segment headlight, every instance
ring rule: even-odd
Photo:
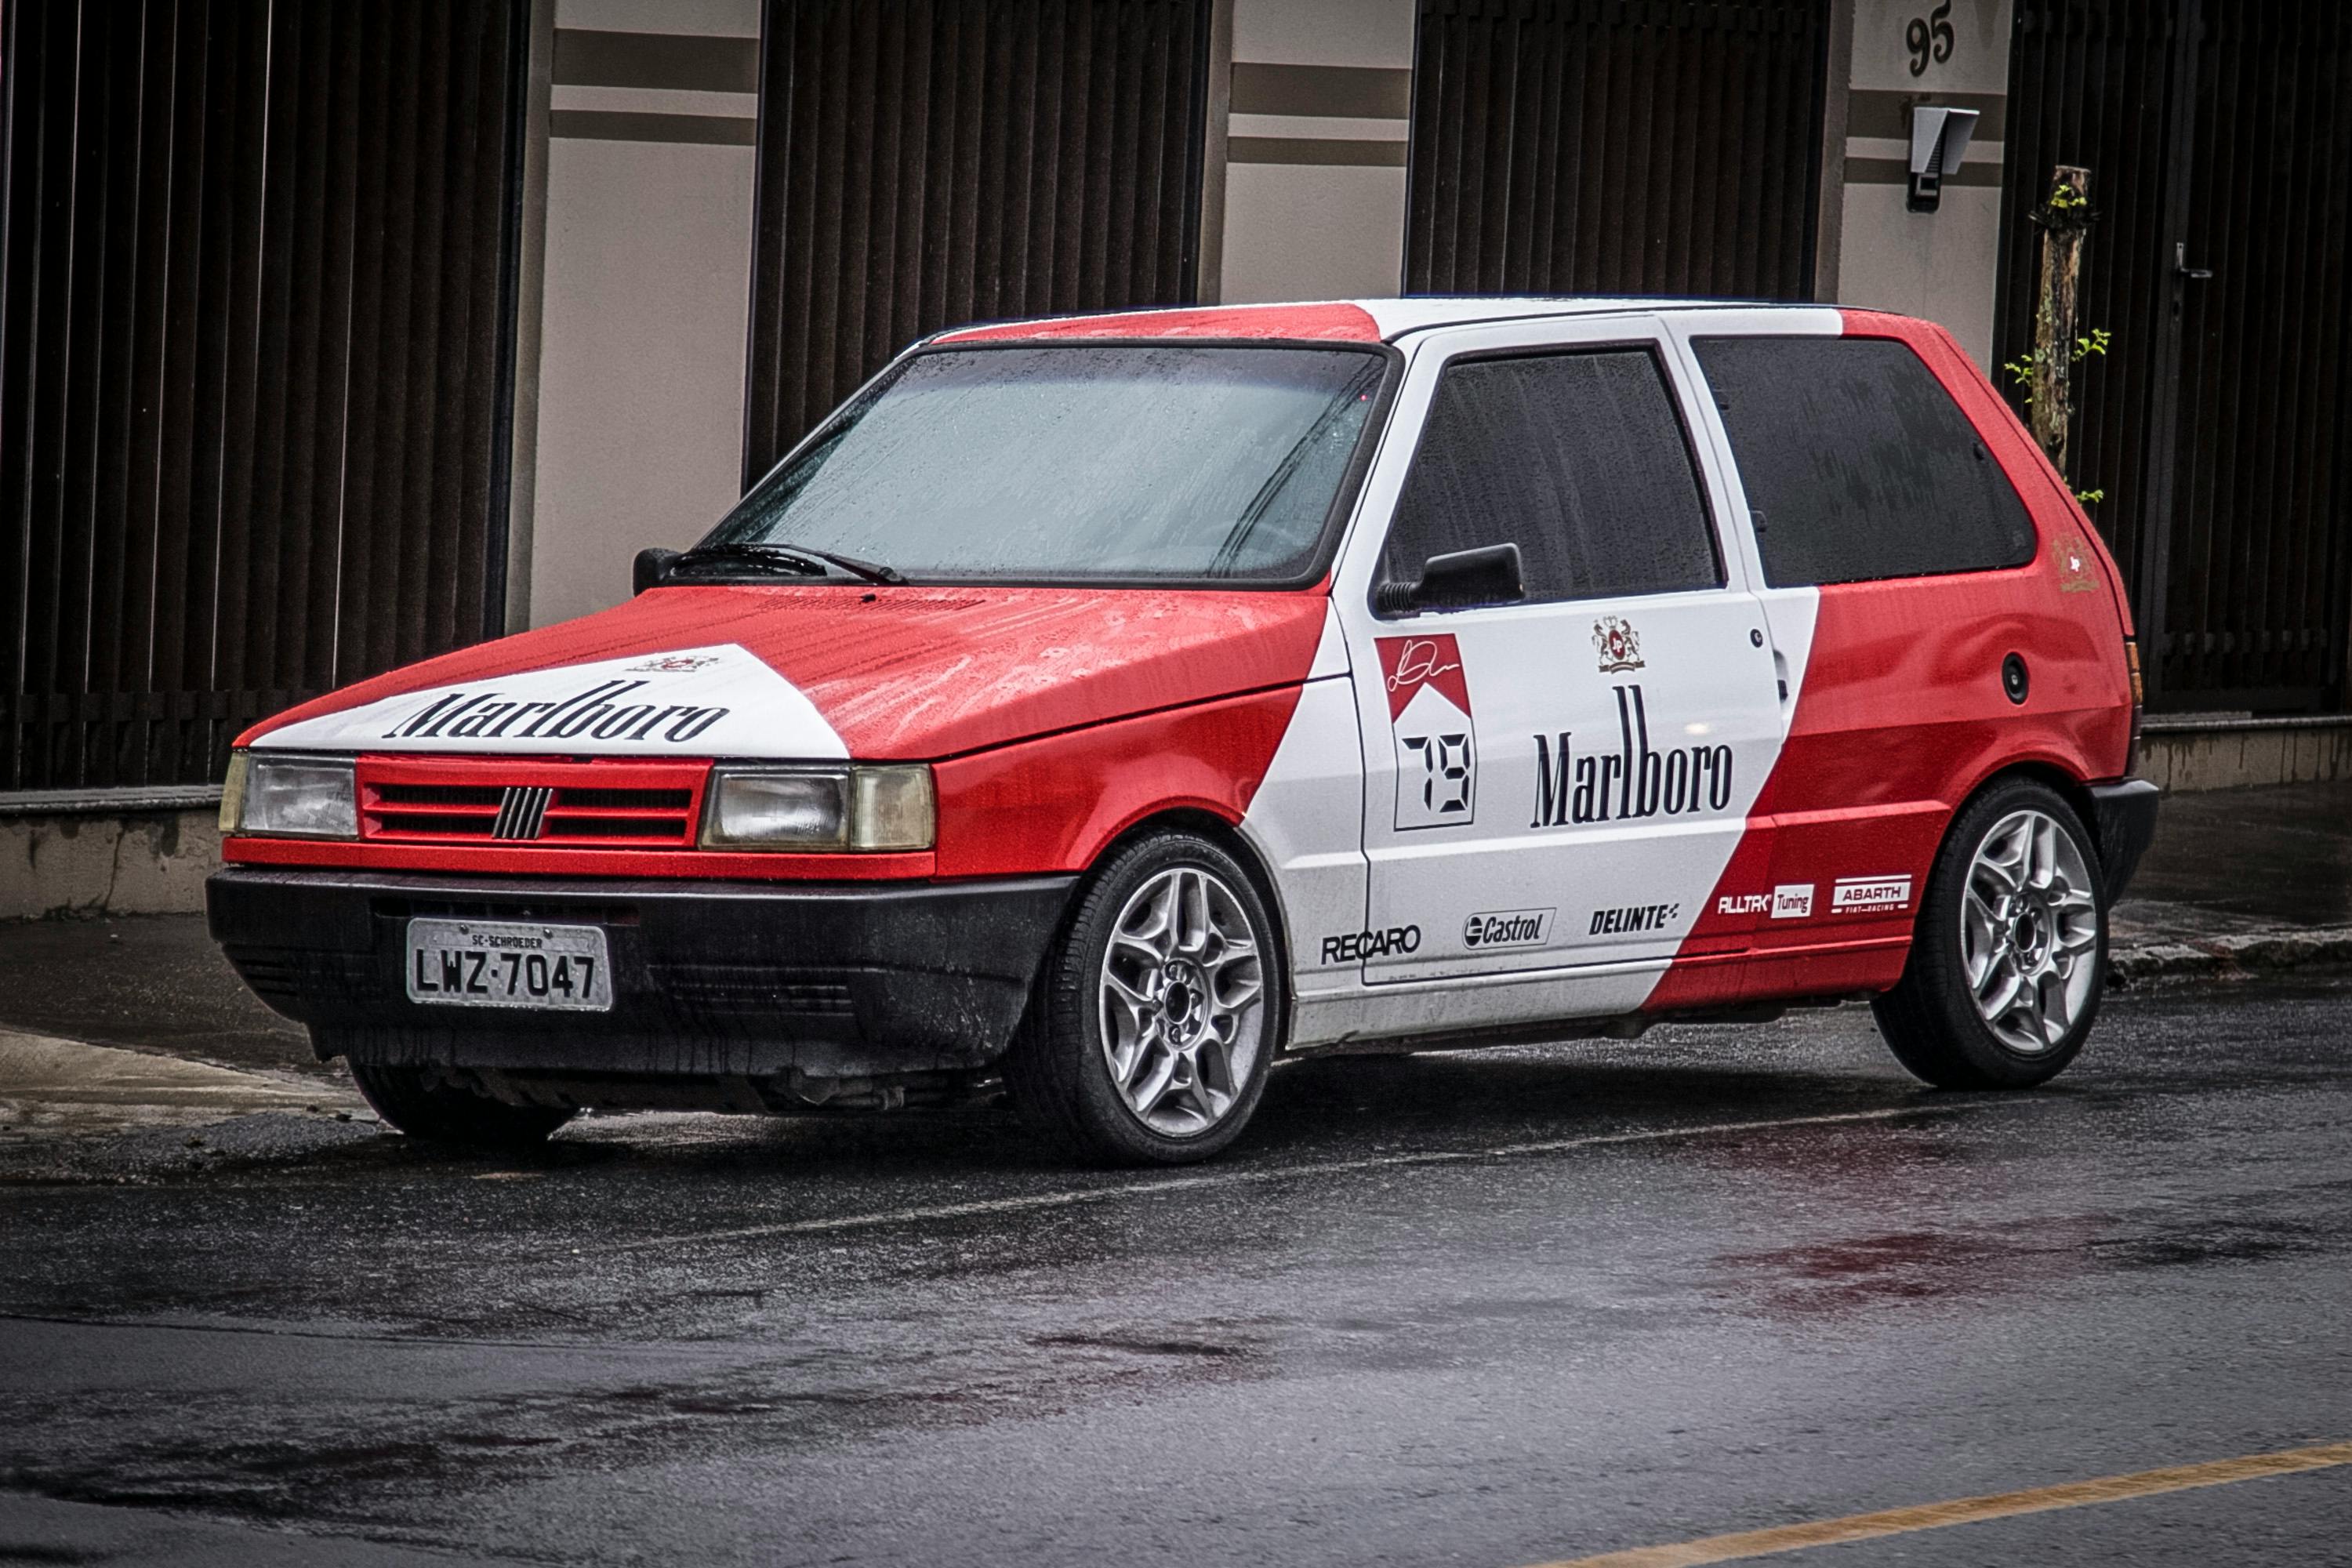
[[[233,752],[225,785],[220,824],[224,834],[277,837],[352,838],[357,835],[356,794],[353,765],[349,758]]]
[[[780,768],[723,765],[713,768],[707,792],[700,841],[705,848],[820,851],[921,850],[934,846],[935,804],[930,769],[923,765]]]

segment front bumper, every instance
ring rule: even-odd
[[[2094,820],[2091,826],[2096,838],[2107,900],[2110,905],[2121,899],[2154,837],[2160,793],[2158,785],[2148,780],[2129,779],[2090,787]]]
[[[678,1078],[829,1079],[981,1068],[1007,1048],[1076,878],[1058,876],[944,884],[805,884],[523,879],[231,867],[207,881],[209,930],[245,980],[274,1010],[313,1027],[322,1054],[507,1073]],[[411,1002],[404,983],[406,922],[415,916],[592,924],[605,931],[614,990],[610,1012],[486,1009]]]

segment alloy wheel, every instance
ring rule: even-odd
[[[1135,890],[1119,913],[1102,959],[1099,986],[1100,1045],[1113,1083],[1129,1110],[1150,1130],[1171,1138],[1197,1137],[1222,1123],[1249,1081],[1265,1035],[1265,970],[1260,943],[1239,897],[1214,873],[1193,866],[1178,866],[1157,873]]]
[[[2005,1047],[2023,1055],[2040,1055],[2062,1044],[2089,1000],[2096,978],[2100,918],[2095,886],[2084,857],[2070,834],[2052,816],[2026,808],[2003,816],[1979,844],[1967,878],[1960,928],[1965,971],[1980,1016]]]

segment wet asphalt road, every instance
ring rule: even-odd
[[[652,1115],[579,1123],[530,1160],[436,1156],[364,1123],[280,1115],[10,1154],[0,1185],[0,1561],[38,1548],[45,1561],[735,1563],[1466,1564],[1485,1568],[2352,1437],[2352,987],[2116,994],[2091,1053],[2051,1090],[2014,1097],[1930,1095],[1899,1074],[1858,1008],[1762,1027],[1662,1030],[1642,1042],[1296,1065],[1276,1077],[1253,1135],[1223,1164],[1179,1174],[1063,1171],[997,1117],[782,1122]],[[2352,1468],[1803,1552],[1779,1561],[1863,1563],[2352,1562]]]

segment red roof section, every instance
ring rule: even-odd
[[[1382,337],[1374,317],[1359,306],[1348,302],[1132,311],[1053,320],[1020,321],[968,329],[944,334],[940,342],[956,342],[982,341],[1159,338],[1180,339],[1277,339],[1378,342]]]

